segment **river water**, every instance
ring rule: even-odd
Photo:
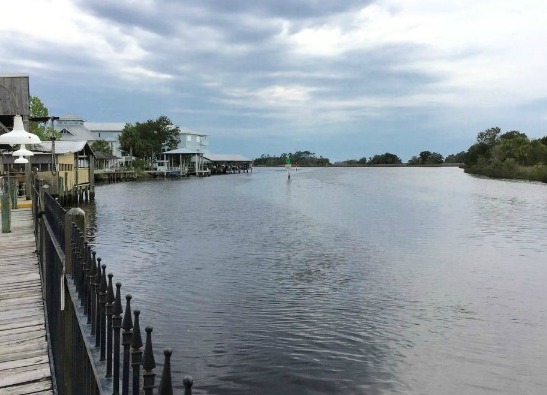
[[[90,240],[115,280],[123,283],[122,291],[133,295],[132,307],[141,309],[141,326],[152,325],[158,373],[161,375],[162,347],[173,347],[172,367],[176,391],[181,391],[183,375],[193,375],[195,394],[544,394],[547,386],[547,185],[486,179],[467,175],[457,168],[301,168],[288,180],[284,169],[256,168],[253,173],[210,177],[111,184],[97,187],[95,203],[87,208]]]

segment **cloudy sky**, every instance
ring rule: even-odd
[[[392,151],[405,160],[425,149],[446,155],[468,149],[478,132],[493,126],[525,132],[529,137],[547,136],[547,2],[543,0],[359,0],[40,0],[18,0],[3,3],[0,15],[0,72],[29,74],[31,94],[40,97],[52,115],[76,114],[91,122],[138,122],[166,115],[176,124],[209,134],[211,152],[242,154],[249,157],[307,150],[335,161]]]

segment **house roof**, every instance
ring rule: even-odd
[[[59,117],[59,121],[74,120],[80,121],[84,121],[84,119],[82,117],[75,114],[69,113],[70,114],[66,114]]]
[[[80,151],[84,149],[84,148],[88,141],[66,141],[60,140],[55,142],[55,153],[58,154],[75,153]],[[35,150],[45,152],[51,152],[52,148],[52,141],[44,141],[40,144],[35,145]]]
[[[250,162],[253,161],[240,155],[238,154],[219,154],[205,153],[204,156],[207,160],[208,159],[213,162]]]
[[[178,148],[176,149],[164,152],[164,154],[170,155],[187,154],[197,154],[201,153],[201,151],[194,149],[182,148]]]
[[[82,125],[56,125],[55,128],[56,131],[61,132],[61,136],[60,140],[79,141],[85,140],[88,141],[94,141],[98,140],[98,136]],[[65,130],[69,133],[63,133],[63,130]]]

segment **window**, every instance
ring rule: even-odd
[[[191,135],[187,135],[186,138],[187,141],[190,142],[191,142],[191,138],[192,136]]]

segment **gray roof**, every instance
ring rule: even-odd
[[[94,141],[98,140],[98,136],[82,125],[65,125],[67,126],[60,125],[56,125],[55,128],[56,131],[61,132],[62,130],[66,130],[71,134],[63,133],[61,135],[60,140],[79,141],[85,140],[88,141]]]
[[[84,148],[88,141],[67,141],[59,140],[55,142],[55,153],[58,154],[75,153],[80,151]],[[40,144],[35,145],[37,151],[47,152],[51,152],[52,148],[52,141],[44,141]]]
[[[238,154],[219,154],[205,153],[204,156],[207,160],[208,159],[213,162],[250,162],[253,161],[240,155]]]
[[[164,154],[174,155],[181,154],[197,154],[202,153],[198,150],[185,148],[178,148],[176,149],[164,152]]]
[[[85,120],[81,117],[75,114],[66,114],[64,115],[59,117],[59,121],[74,120],[80,121],[84,121]]]

